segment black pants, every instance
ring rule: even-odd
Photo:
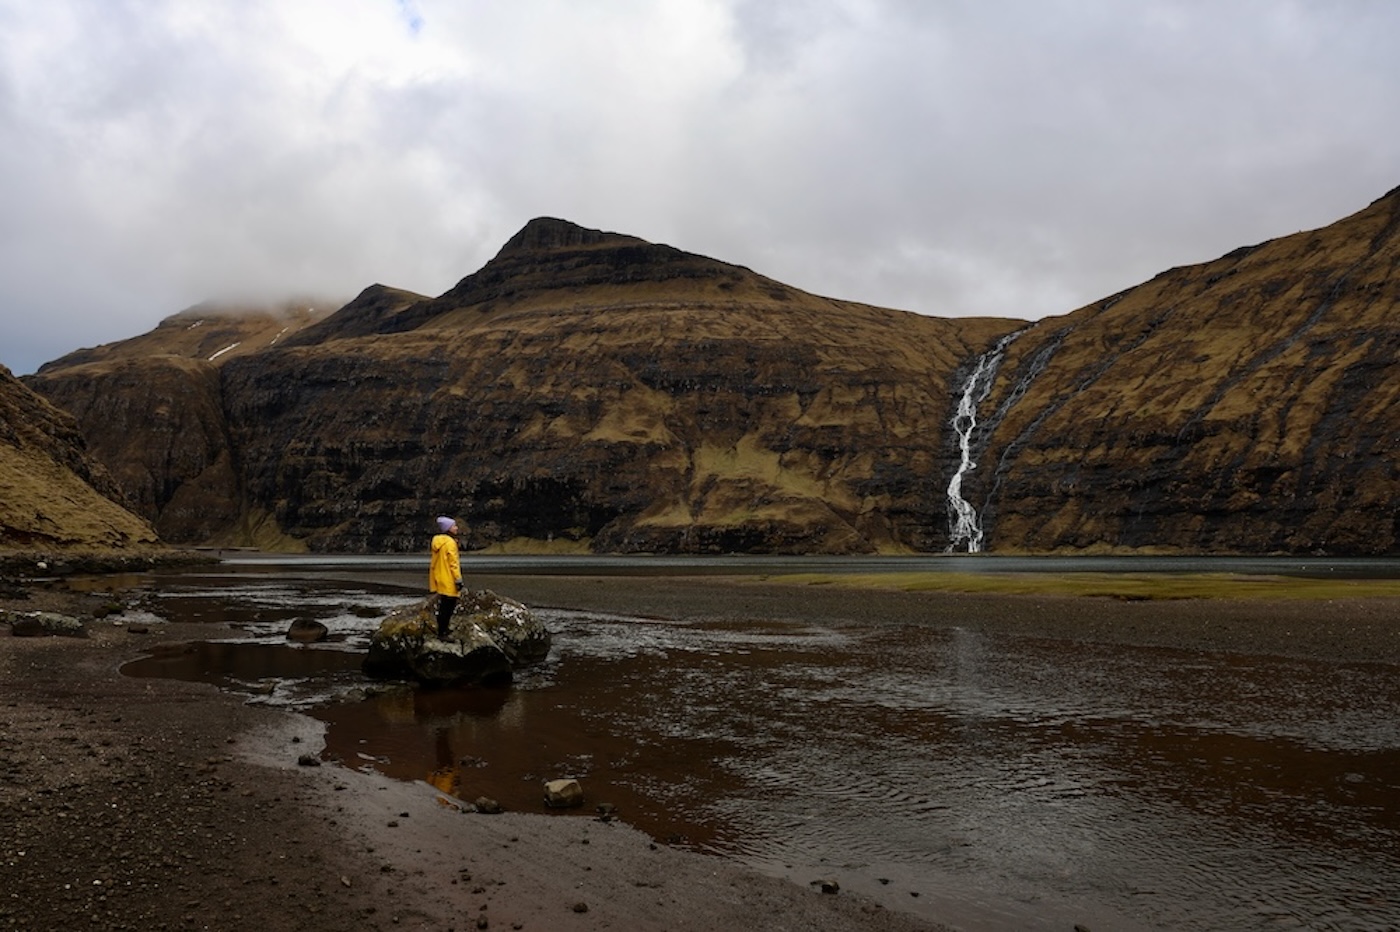
[[[440,638],[447,636],[451,617],[458,601],[458,597],[440,594],[438,598],[436,618],[437,633]]]

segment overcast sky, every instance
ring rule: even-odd
[[[202,299],[323,294],[345,300],[376,281],[435,296],[480,267],[531,217],[555,216],[730,261],[815,293],[933,314],[1035,317],[1065,313],[1172,267],[1343,218],[1400,183],[1400,3],[1376,0],[238,0],[0,0],[0,361],[21,375],[71,350],[133,336]]]

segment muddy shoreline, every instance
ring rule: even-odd
[[[672,849],[622,825],[583,817],[466,814],[427,784],[396,782],[333,763],[300,767],[299,757],[320,752],[320,725],[301,715],[251,706],[203,685],[123,677],[118,667],[153,643],[218,637],[208,626],[163,625],[155,635],[137,635],[114,616],[89,622],[87,638],[17,638],[0,625],[0,803],[9,815],[0,838],[0,927],[51,928],[74,921],[110,929],[470,929],[721,929],[737,927],[805,929],[930,929],[958,923],[928,902],[823,894],[806,882],[840,877],[774,879],[707,856]],[[470,581],[532,604],[674,618],[805,618],[910,619],[1052,638],[1361,662],[1400,663],[1400,600],[1119,602],[1112,600],[857,591],[746,580],[500,576]],[[30,598],[0,600],[0,608],[91,613],[104,599],[55,587],[30,589]]]
[[[119,666],[151,645],[218,637],[208,625],[165,625],[139,636],[115,615],[87,622],[88,637],[14,637],[0,624],[0,803],[7,815],[0,837],[0,928],[47,929],[79,924],[102,929],[338,930],[357,929],[717,930],[744,927],[820,930],[835,928],[907,932],[944,926],[843,893],[832,894],[659,843],[619,822],[580,816],[469,813],[427,784],[396,781],[331,762],[303,767],[298,761],[321,750],[321,725],[308,717],[254,706],[202,684],[123,677]],[[0,609],[90,614],[110,599],[47,588],[22,599],[0,599]]]

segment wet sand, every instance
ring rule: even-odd
[[[801,881],[763,876],[728,862],[659,844],[620,823],[579,816],[469,814],[427,784],[396,782],[341,765],[300,766],[298,758],[321,751],[319,724],[303,716],[251,706],[205,685],[122,677],[118,668],[157,638],[167,642],[218,636],[207,626],[159,626],[157,634],[133,635],[119,618],[90,622],[88,639],[13,637],[0,625],[0,802],[6,814],[0,840],[0,926],[42,929],[80,925],[108,929],[833,929],[912,930],[957,925],[957,916],[936,916],[929,903],[863,900],[846,891],[828,895]],[[531,604],[673,618],[818,618],[900,619],[1077,640],[1390,663],[1400,661],[1400,600],[1119,602],[1111,600],[877,592],[775,585],[753,580],[501,576],[469,580]],[[31,599],[0,602],[0,608],[92,610],[95,598],[36,591]]]

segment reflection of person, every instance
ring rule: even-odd
[[[437,636],[442,639],[447,636],[451,617],[458,601],[462,583],[462,575],[458,545],[456,539],[459,529],[457,522],[450,517],[440,516],[436,520],[439,533],[434,536],[431,543],[430,582],[430,592],[438,595],[436,618]]]
[[[451,795],[456,790],[457,772],[447,728],[439,727],[435,729],[435,759],[438,766],[428,774],[426,781],[442,792]]]

